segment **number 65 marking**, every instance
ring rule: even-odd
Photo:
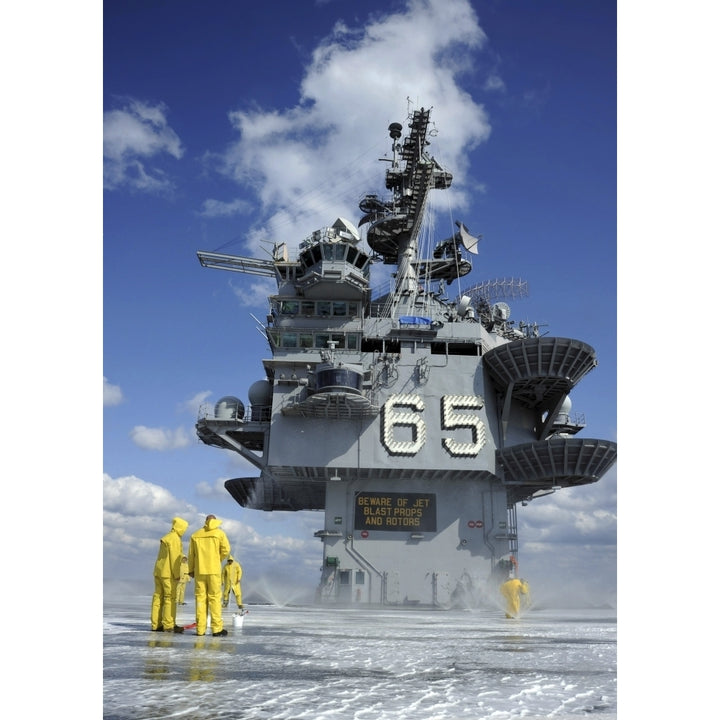
[[[398,394],[390,397],[382,407],[381,420],[381,434],[382,444],[390,455],[413,456],[420,451],[426,440],[426,424],[421,415],[425,408],[423,399],[418,394]],[[481,419],[473,414],[457,412],[459,410],[481,410],[484,406],[483,398],[476,396],[451,395],[441,397],[441,430],[470,429],[472,441],[463,443],[449,437],[442,438],[442,445],[452,457],[475,457],[486,443],[485,426]],[[410,427],[412,439],[407,441],[395,440],[394,427]]]

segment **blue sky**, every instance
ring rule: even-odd
[[[616,16],[607,2],[562,2],[437,0],[382,2],[187,2],[105,2],[103,44],[104,181],[103,202],[103,379],[104,579],[148,582],[157,542],[176,513],[187,518],[193,531],[209,511],[219,516],[245,569],[244,584],[288,596],[318,582],[322,547],[312,533],[323,525],[320,513],[264,513],[240,508],[223,489],[225,479],[257,473],[237,455],[204,446],[195,436],[194,424],[200,404],[231,393],[247,401],[247,387],[263,376],[261,360],[270,353],[253,317],[265,317],[270,286],[254,277],[201,268],[195,254],[200,249],[262,256],[269,240],[281,239],[294,246],[312,231],[341,216],[359,220],[358,199],[367,192],[382,191],[389,122],[403,122],[412,106],[432,106],[437,133],[431,151],[455,175],[446,210],[483,239],[465,288],[492,278],[520,277],[528,283],[530,297],[510,302],[514,318],[544,323],[549,334],[579,338],[596,348],[600,365],[572,392],[573,411],[585,415],[585,436],[617,440],[616,371]],[[574,590],[585,599],[614,599],[616,583],[616,467],[599,484],[556,494],[519,509],[520,569],[542,595]]]

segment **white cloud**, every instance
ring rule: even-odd
[[[316,229],[332,223],[338,215],[351,217],[356,213],[359,194],[383,182],[377,158],[391,149],[387,129],[390,122],[404,122],[412,109],[435,106],[432,118],[438,132],[429,151],[461,181],[467,170],[467,151],[488,138],[491,129],[485,112],[458,84],[463,73],[475,68],[474,57],[487,40],[468,0],[409,0],[405,12],[379,16],[360,29],[339,23],[314,52],[302,82],[298,104],[285,111],[244,108],[230,113],[230,120],[240,137],[223,155],[220,170],[257,194],[265,218],[247,243],[253,252],[268,238],[288,237],[301,239]],[[459,208],[466,204],[469,183],[456,182],[467,189],[445,192],[442,202]]]
[[[105,407],[114,406],[122,403],[124,399],[122,393],[120,386],[110,384],[106,377],[103,377],[103,406]]]
[[[126,187],[139,191],[162,192],[172,189],[173,185],[165,171],[157,164],[167,155],[179,160],[184,152],[180,139],[173,129],[168,125],[166,117],[167,110],[163,104],[152,105],[131,99],[125,107],[105,112],[103,128],[104,172],[104,188],[110,190]]]
[[[269,279],[265,280],[244,281],[242,285],[236,286],[230,280],[229,283],[233,292],[240,302],[240,305],[250,307],[259,307],[268,309],[268,297],[274,294],[277,287],[274,280]]]
[[[534,500],[524,507],[518,507],[518,532],[520,539],[519,561],[521,574],[530,581],[534,599],[539,603],[616,604],[617,562],[617,516],[616,512],[617,468],[613,467],[597,483],[558,491],[547,498]]]
[[[185,428],[179,427],[174,430],[163,428],[151,428],[140,425],[133,428],[130,433],[131,438],[135,444],[144,449],[161,451],[170,450],[186,447],[190,444],[190,437]]]
[[[148,514],[175,512],[182,503],[176,500],[170,491],[163,487],[142,480],[134,476],[126,476],[113,480],[108,474],[103,474],[103,488],[104,508],[106,512],[125,513],[142,516]]]
[[[506,87],[504,82],[500,76],[494,74],[490,74],[487,78],[484,85],[484,88],[489,91],[504,91]]]
[[[204,201],[200,215],[208,218],[223,217],[229,217],[237,215],[249,213],[255,207],[250,203],[240,198],[227,202],[212,199],[208,199]]]
[[[293,592],[303,595],[311,594],[319,580],[322,550],[311,532],[304,532],[305,539],[297,539],[297,524],[306,522],[309,515],[317,522],[317,513],[276,513],[270,526],[278,530],[267,535],[241,520],[224,518],[216,506],[201,509],[175,496],[166,488],[133,476],[115,478],[103,474],[103,577],[108,582],[124,580],[145,583],[148,594],[152,591],[152,571],[156,557],[159,538],[170,530],[173,516],[181,516],[190,523],[182,539],[186,552],[191,534],[202,527],[206,515],[211,512],[219,518],[231,544],[231,553],[243,566],[243,591],[261,595],[278,602],[286,601]],[[253,522],[259,516],[253,513]]]
[[[224,486],[225,478],[217,478],[213,484],[203,481],[197,484],[195,490],[198,495],[204,498],[228,499],[228,493]]]
[[[103,478],[103,489],[104,575],[109,578],[121,576],[129,578],[146,576],[151,579],[153,562],[155,561],[159,538],[170,530],[173,516],[180,516],[196,526],[199,522],[199,514],[192,505],[176,498],[165,488],[133,476],[127,476],[114,479],[104,473]],[[137,557],[141,557],[145,572],[138,572]]]
[[[196,416],[201,405],[212,395],[212,391],[201,391],[180,405],[181,410],[185,412],[191,412]]]
[[[527,507],[518,507],[518,518],[521,535],[528,543],[541,542],[555,545],[614,544],[616,540],[617,523],[616,506],[616,467],[612,469],[596,484],[558,491],[547,498],[540,498],[529,503]]]

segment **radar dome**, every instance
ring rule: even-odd
[[[229,420],[234,419],[243,419],[244,415],[244,405],[237,397],[231,396],[224,396],[216,403],[214,411],[215,419]]]
[[[248,395],[251,407],[251,421],[269,421],[271,412],[272,400],[272,384],[267,378],[262,380],[257,381],[251,385],[248,391]]]
[[[568,422],[570,413],[572,407],[572,403],[570,397],[566,396],[561,406],[557,416],[557,421],[564,422]]]
[[[256,405],[263,406],[272,404],[272,387],[270,383],[266,378],[255,382],[250,387],[248,391],[248,397],[251,405]]]

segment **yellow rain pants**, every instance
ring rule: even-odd
[[[197,625],[196,632],[198,636],[206,634],[208,613],[211,617],[211,633],[223,631],[221,585],[221,578],[220,574],[200,575],[194,576],[195,586],[196,620]]]
[[[154,578],[154,591],[151,603],[151,627],[154,631],[161,626],[166,631],[172,631],[175,625],[176,613],[177,581],[180,576],[180,565],[183,554],[181,538],[188,526],[188,522],[178,516],[173,519],[171,531],[161,538],[153,574]]]
[[[207,617],[209,612],[211,617],[211,629],[213,634],[223,630],[222,609],[222,561],[230,555],[230,543],[224,531],[220,529],[221,521],[212,515],[208,515],[204,526],[191,536],[188,557],[188,572],[195,582],[195,592],[197,635],[204,635],[207,628]]]

